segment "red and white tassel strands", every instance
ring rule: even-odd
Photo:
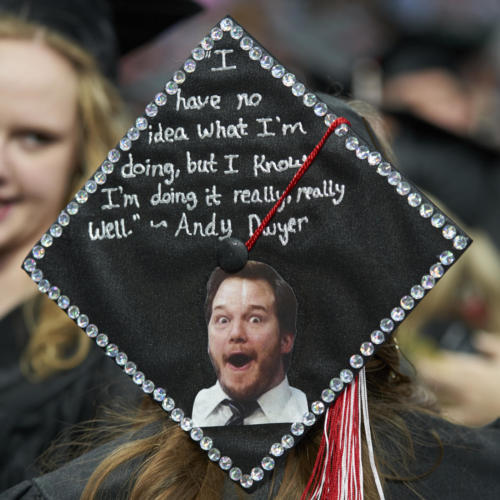
[[[384,500],[384,496],[375,463],[370,429],[366,385],[366,376],[363,368],[358,376],[344,391],[333,406],[329,408],[325,416],[323,436],[313,470],[306,489],[302,495],[301,500],[363,500],[363,474],[361,450],[361,430],[363,421],[369,457],[370,464],[380,498]]]

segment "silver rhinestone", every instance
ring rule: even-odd
[[[406,295],[401,298],[400,303],[401,307],[406,310],[410,310],[413,309],[414,305],[414,301],[412,297],[408,295]]]
[[[294,446],[295,442],[295,441],[292,435],[288,434],[286,434],[282,436],[281,443],[284,449],[290,449]],[[323,403],[320,402],[320,404],[324,406]]]
[[[91,194],[96,192],[97,190],[97,185],[94,180],[88,180],[85,184],[85,190],[89,193]],[[60,224],[63,225],[65,224]]]
[[[293,87],[293,86],[296,82],[296,78],[294,74],[290,73],[286,73],[282,78],[282,82],[284,86],[289,87]]]
[[[67,205],[66,209],[69,215],[75,215],[78,213],[79,207],[78,203],[72,201]]]
[[[162,403],[162,407],[165,411],[169,412],[173,410],[175,407],[175,402],[172,398],[168,397],[164,399]]]
[[[359,159],[363,160],[367,158],[369,154],[369,149],[368,147],[364,145],[360,145],[356,150],[356,155]]]
[[[349,362],[352,367],[356,369],[360,368],[362,367],[364,362],[362,356],[356,354],[351,356]]]
[[[316,401],[311,404],[311,408],[312,412],[316,415],[321,415],[325,410],[325,406],[323,402],[321,401]]]
[[[334,132],[336,136],[340,137],[344,136],[349,132],[349,128],[347,124],[343,123],[336,127]]]
[[[327,111],[327,107],[325,103],[319,102],[314,107],[314,112],[316,115],[321,117],[325,115]]]
[[[120,141],[119,146],[122,151],[129,151],[132,145],[131,139],[127,136],[128,137],[123,137]]]
[[[371,356],[374,352],[374,345],[370,342],[364,342],[361,344],[360,351],[363,356]]]
[[[150,380],[145,380],[142,385],[142,389],[144,393],[151,394],[154,390],[154,383]]]
[[[239,26],[235,26],[231,29],[231,33],[230,33],[232,38],[238,40],[242,37],[244,32],[242,28]]]
[[[119,352],[115,358],[116,365],[123,366],[127,363],[128,359],[128,356],[123,352]]]
[[[173,421],[178,422],[180,422],[184,417],[184,411],[179,408],[174,408],[171,412],[170,417]]]
[[[398,171],[393,171],[387,175],[387,181],[390,185],[394,186],[397,186],[401,181],[401,176]]]
[[[432,216],[434,209],[432,205],[428,203],[425,203],[421,205],[419,210],[420,214],[421,217],[425,218],[429,218]]]
[[[173,81],[178,85],[183,84],[186,79],[186,74],[181,70],[177,70],[173,75]],[[167,88],[168,83],[167,82],[166,89],[167,93],[169,93],[169,91]]]
[[[421,285],[416,285],[411,288],[410,293],[413,298],[417,300],[421,299],[424,296],[425,292]]]
[[[68,308],[70,304],[70,300],[67,296],[63,295],[59,297],[57,301],[57,305],[62,309],[66,309]]]
[[[359,145],[359,141],[356,137],[352,136],[350,136],[346,139],[345,144],[346,149],[350,150],[351,151],[355,151]]]
[[[58,223],[62,226],[64,226],[64,227],[68,225],[70,221],[70,217],[69,216],[66,212],[62,211],[59,215],[58,219]],[[97,190],[97,185],[96,188]]]
[[[404,310],[400,307],[396,307],[392,309],[391,313],[391,317],[394,321],[399,322],[403,321],[404,317],[405,319],[405,314]]]
[[[136,371],[136,369],[134,369],[134,372],[129,374],[129,375],[133,375],[133,382],[138,385],[140,385],[144,382],[145,378],[144,373],[140,371]],[[125,368],[125,371],[127,371],[127,368],[128,362]],[[135,368],[135,364],[132,363],[134,366]]]
[[[166,90],[167,94],[172,95],[176,93],[178,89],[178,84],[173,81],[168,81],[165,86],[165,92]]]
[[[210,450],[211,449],[213,445],[213,441],[210,437],[206,436],[200,440],[200,448],[206,451]]]
[[[285,70],[285,68],[281,65],[276,65],[271,69],[271,73],[274,78],[280,79],[284,76]]]
[[[369,165],[374,166],[378,165],[382,161],[382,157],[380,153],[377,151],[372,151],[368,156],[368,161]]]
[[[385,318],[381,320],[380,325],[381,330],[385,333],[387,333],[391,332],[394,328],[394,324],[392,320],[388,318]]]
[[[134,141],[138,139],[140,135],[140,131],[135,127],[131,127],[127,132],[127,136],[130,140]]]
[[[206,37],[201,40],[200,44],[203,49],[207,51],[211,50],[214,46],[214,42],[212,38],[210,37]]]
[[[148,123],[147,119],[144,117],[138,117],[135,123],[138,130],[142,131],[147,129]]]
[[[52,286],[48,292],[48,297],[52,300],[57,300],[60,296],[60,289],[56,286]]]
[[[304,432],[304,426],[303,424],[299,422],[296,422],[291,425],[291,433],[296,436],[301,436]]]
[[[205,51],[204,49],[200,47],[196,47],[196,48],[192,50],[191,55],[192,53],[192,58],[196,61],[200,61],[204,59],[205,55]]]
[[[253,485],[253,481],[252,477],[248,474],[245,474],[241,477],[240,482],[240,483],[242,487],[247,489],[251,487]]]
[[[305,92],[305,88],[304,84],[300,82],[296,82],[292,87],[292,94],[298,97],[299,97],[303,96]]]
[[[95,179],[96,184],[101,185],[105,183],[106,181],[106,174],[105,174],[100,170],[96,172],[94,176],[94,181]]]
[[[274,469],[275,465],[275,460],[271,457],[267,456],[263,458],[261,462],[261,465],[263,469],[269,471]]]
[[[391,165],[387,162],[383,162],[379,164],[377,168],[377,173],[382,176],[387,176],[390,174],[391,170]]]
[[[82,190],[81,190],[76,193],[75,198],[78,203],[83,204],[87,202],[88,200],[88,194],[86,191]]]
[[[442,233],[444,238],[449,239],[453,239],[456,235],[456,231],[457,233],[455,226],[451,225],[447,225],[443,228]]]
[[[98,333],[98,329],[96,325],[92,324],[91,324],[87,326],[86,331],[87,336],[91,338],[95,338],[96,337]]]
[[[33,247],[32,254],[36,259],[42,259],[45,255],[45,249],[44,247],[40,245],[35,245],[37,246]]]
[[[327,127],[331,126],[334,121],[335,121],[337,117],[335,114],[331,113],[327,113],[324,119],[324,122]]]
[[[260,61],[260,64],[262,68],[268,70],[272,68],[274,64],[274,61],[272,57],[268,55],[263,55],[263,56]]]
[[[435,283],[435,278],[430,275],[424,275],[421,280],[421,286],[425,289],[430,289],[434,287]]]
[[[167,101],[167,96],[165,93],[161,92],[155,95],[154,101],[157,106],[161,106],[160,107],[165,105]]]
[[[284,449],[281,443],[275,443],[271,446],[270,450],[270,454],[276,457],[283,455],[284,451]]]
[[[321,397],[324,402],[328,403],[332,402],[335,398],[335,394],[332,390],[328,388],[329,389],[324,389],[321,394]]]
[[[203,437],[203,431],[202,429],[198,427],[195,427],[191,429],[190,436],[193,441],[200,441]]]
[[[379,330],[374,330],[371,334],[370,336],[371,340],[373,343],[378,345],[382,344],[385,340],[385,335]]]
[[[429,271],[432,277],[436,278],[437,279],[441,278],[444,274],[444,270],[443,266],[439,263],[437,263],[431,266]]]
[[[228,470],[230,469],[232,465],[232,461],[230,457],[226,456],[222,456],[219,460],[219,467],[223,470]]]
[[[343,369],[340,373],[340,378],[343,382],[347,384],[352,382],[354,377],[353,373],[351,370],[347,369]]]
[[[246,36],[240,40],[240,47],[244,50],[248,51],[249,50],[253,47],[253,41],[250,37]]]
[[[34,259],[30,258],[29,258],[24,261],[23,266],[26,271],[31,272],[35,270],[36,268],[36,262]]]
[[[42,279],[38,284],[38,290],[42,293],[47,293],[50,288],[50,282],[47,280],[46,279]]]
[[[435,227],[438,228],[440,228],[444,225],[446,221],[444,216],[440,213],[436,213],[432,216],[431,220],[431,224]]]
[[[224,18],[220,23],[220,27],[221,27],[223,31],[229,31],[232,29],[233,25],[233,21],[229,18]]]
[[[166,395],[166,391],[165,389],[161,387],[158,387],[154,390],[153,397],[155,401],[161,402],[165,399]]]
[[[106,346],[108,343],[108,336],[102,333],[96,336],[96,344],[100,347],[106,347]]]
[[[137,370],[137,367],[135,363],[131,361],[129,361],[125,364],[124,368],[124,372],[128,375],[131,376],[135,374]]]
[[[314,106],[315,105],[317,101],[317,97],[312,93],[306,93],[303,97],[303,102],[305,106],[310,107]]]
[[[114,169],[114,165],[108,160],[106,160],[102,163],[101,168],[101,170],[106,174],[110,174],[112,173]]]
[[[152,117],[156,116],[158,112],[158,108],[156,104],[152,102],[148,104],[145,109],[145,113],[148,117]]]
[[[119,161],[120,157],[120,152],[116,149],[111,149],[108,153],[107,157],[110,162],[115,163]]]
[[[259,467],[254,467],[251,471],[251,477],[253,481],[260,481],[263,479],[264,475],[264,471]]]
[[[106,347],[105,354],[109,357],[115,358],[119,351],[118,346],[115,344],[108,344]]]
[[[340,392],[343,389],[344,385],[341,379],[337,377],[330,379],[329,385],[332,390],[336,392]]]
[[[37,269],[35,269],[31,274],[31,279],[35,282],[37,283],[41,281],[43,277],[43,273],[41,270]]]
[[[462,235],[459,235],[454,238],[453,245],[457,250],[462,250],[466,248],[468,243],[468,238]]]
[[[259,60],[262,56],[263,53],[261,48],[259,47],[253,47],[253,48],[249,50],[249,57],[250,59],[255,61]]]
[[[407,201],[408,199],[408,204],[412,207],[417,207],[421,204],[422,200],[422,198],[420,194],[416,193],[412,193],[408,196]]]
[[[196,67],[196,62],[192,59],[187,59],[185,62],[183,67],[186,73],[191,73],[195,71]]]
[[[455,259],[453,254],[451,251],[447,250],[447,251],[442,252],[439,257],[440,260],[442,264],[447,265],[447,266],[452,264],[453,263]]]
[[[214,27],[211,31],[210,34],[211,38],[215,41],[222,39],[223,35],[223,31],[219,28],[218,27]]]
[[[403,181],[399,183],[396,188],[396,192],[401,196],[405,196],[409,194],[411,190],[411,187],[409,183],[405,181]]]
[[[315,423],[316,419],[315,415],[311,412],[307,412],[303,415],[302,419],[302,423],[307,426],[311,426]]]
[[[79,316],[80,312],[79,308],[77,306],[73,305],[68,308],[68,315],[71,319],[75,319]]]
[[[242,476],[242,472],[240,468],[236,467],[232,467],[230,471],[229,472],[229,477],[234,481],[238,481],[240,480]]]
[[[186,432],[190,432],[193,427],[193,424],[192,419],[188,418],[189,417],[184,417],[180,423],[180,428]]]
[[[220,459],[221,455],[220,451],[216,448],[211,448],[208,453],[208,457],[211,461],[216,462]]]

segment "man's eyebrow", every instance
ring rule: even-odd
[[[268,311],[268,307],[258,304],[254,304],[256,305],[250,305],[250,309],[255,309],[262,310],[266,312]]]

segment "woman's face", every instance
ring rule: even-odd
[[[79,132],[77,104],[77,76],[69,62],[39,41],[0,39],[0,255],[32,246],[56,218],[67,197],[71,177],[76,167]]]

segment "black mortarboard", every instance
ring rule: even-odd
[[[464,233],[378,153],[370,127],[350,106],[335,98],[327,103],[305,87],[233,20],[227,17],[210,31],[150,104],[33,249],[23,265],[43,293],[47,293],[145,393],[150,394],[166,412],[224,470],[245,488],[258,485],[272,468],[318,419],[424,295],[431,289],[470,241]],[[298,302],[298,314],[285,328],[279,317],[281,335],[296,328],[295,342],[287,379],[299,403],[307,398],[306,410],[292,421],[253,425],[194,426],[190,416],[198,392],[217,383],[207,351],[207,326],[205,312],[207,285],[235,275],[247,259],[266,264],[273,282],[287,282]],[[261,360],[260,353],[240,350],[227,361],[235,371],[254,367]],[[258,238],[252,236],[273,206],[278,209]],[[228,409],[242,402],[231,396],[220,403]],[[242,315],[252,323],[264,322],[258,314]],[[207,309],[209,318],[218,303],[209,299]],[[286,189],[290,189],[279,208],[275,203]],[[290,180],[299,172],[305,172],[294,187]],[[230,322],[232,311],[220,320],[222,325]],[[227,273],[212,273],[220,263]],[[250,308],[264,308],[250,301]]]

